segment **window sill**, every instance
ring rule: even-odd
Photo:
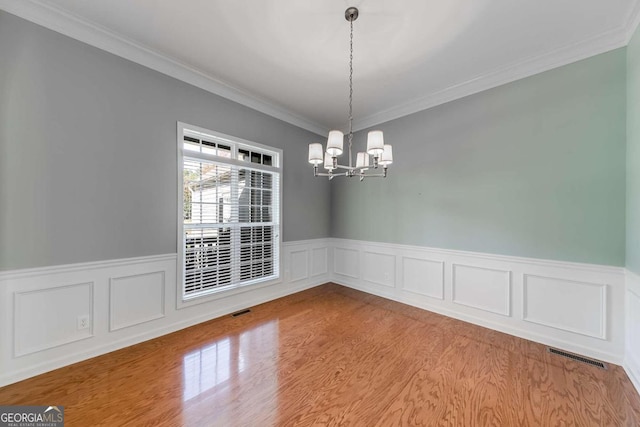
[[[178,288],[178,294],[176,308],[179,309],[187,308],[192,306],[210,302],[221,299],[227,298],[231,296],[272,286],[282,283],[282,277],[279,276],[272,279],[255,283],[250,283],[222,288],[218,290],[214,290],[210,293],[192,297],[184,300],[180,286]]]

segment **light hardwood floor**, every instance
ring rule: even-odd
[[[610,365],[606,371],[547,353],[544,346],[336,285],[328,284],[252,308],[251,313],[235,318],[228,316],[29,379],[0,389],[0,404],[63,404],[67,426],[247,426],[340,425],[377,426],[640,426],[640,398],[621,367]]]

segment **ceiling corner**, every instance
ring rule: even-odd
[[[640,0],[635,0],[634,5],[630,13],[625,27],[626,37],[626,44],[628,44],[633,36],[640,25]]]

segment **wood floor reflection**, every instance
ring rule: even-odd
[[[0,405],[57,404],[65,406],[66,426],[281,426],[306,425],[413,426],[640,426],[640,399],[621,367],[610,365],[608,371],[548,354],[541,345],[335,285],[329,284],[252,308],[252,313],[239,317],[224,317],[5,387],[0,389]]]

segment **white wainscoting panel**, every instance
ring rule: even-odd
[[[283,279],[273,285],[243,289],[191,306],[177,308],[178,291],[176,287],[177,262],[175,254],[0,272],[0,386],[143,341],[330,281],[507,333],[613,363],[624,363],[625,369],[637,379],[640,375],[640,317],[640,280],[634,275],[626,275],[622,268],[524,258],[411,246],[337,239],[317,239],[282,243]],[[544,309],[558,293],[576,291],[572,307],[581,307],[590,312],[586,317],[572,309],[565,318],[552,317]],[[89,314],[89,329],[77,329],[77,317]],[[605,296],[601,305],[596,295],[602,287]],[[134,302],[141,305],[140,312],[132,309]],[[602,338],[596,332],[602,324]],[[534,283],[533,277],[545,279]],[[545,296],[542,289],[553,293]]]
[[[379,285],[393,287],[395,286],[395,278],[396,274],[395,270],[396,259],[395,255],[391,254],[363,251],[363,261],[362,276],[364,281]]]
[[[309,257],[309,251],[305,248],[306,249],[296,250],[290,252],[291,262],[290,266],[291,276],[291,281],[293,282],[306,279],[309,277],[308,261]]]
[[[339,247],[334,247],[334,272],[335,274],[352,278],[357,279],[359,278],[360,270],[359,255],[359,251],[354,249]]]
[[[625,273],[624,268],[433,248],[332,238],[335,259],[332,280],[339,284],[520,337],[579,354],[617,364],[621,364],[625,354]],[[395,281],[388,279],[395,276]]]
[[[329,247],[321,247],[319,248],[313,248],[311,252],[312,254],[311,261],[311,275],[313,276],[326,275],[328,272],[328,258]]]
[[[443,300],[444,298],[444,262],[403,256],[402,259],[402,289],[413,293]]]
[[[15,303],[14,314],[15,334],[14,355],[18,357],[60,346],[84,339],[92,337],[93,283],[80,283],[23,292],[14,293]],[[80,329],[78,323],[79,316],[88,318],[88,324],[86,328]]]
[[[524,280],[523,311],[523,320],[530,322],[601,339],[606,339],[607,300],[606,295],[607,288],[605,284],[597,284],[531,275],[525,275]]]
[[[0,272],[0,387],[51,370],[150,339],[330,281],[332,252],[329,239],[304,240],[282,243],[282,279],[272,284],[251,286],[216,295],[197,304],[180,306],[176,303],[180,294],[177,288],[177,255],[173,254]],[[88,328],[78,329],[78,317],[89,316]]]
[[[626,282],[626,341],[624,365],[625,370],[639,393],[640,393],[640,277],[631,271],[627,271]]]
[[[165,274],[163,270],[149,273],[118,277],[111,277],[110,282],[110,331],[121,329],[165,317]]]
[[[453,264],[453,302],[477,309],[506,316],[510,316],[511,284],[511,272],[480,267],[465,265]]]

